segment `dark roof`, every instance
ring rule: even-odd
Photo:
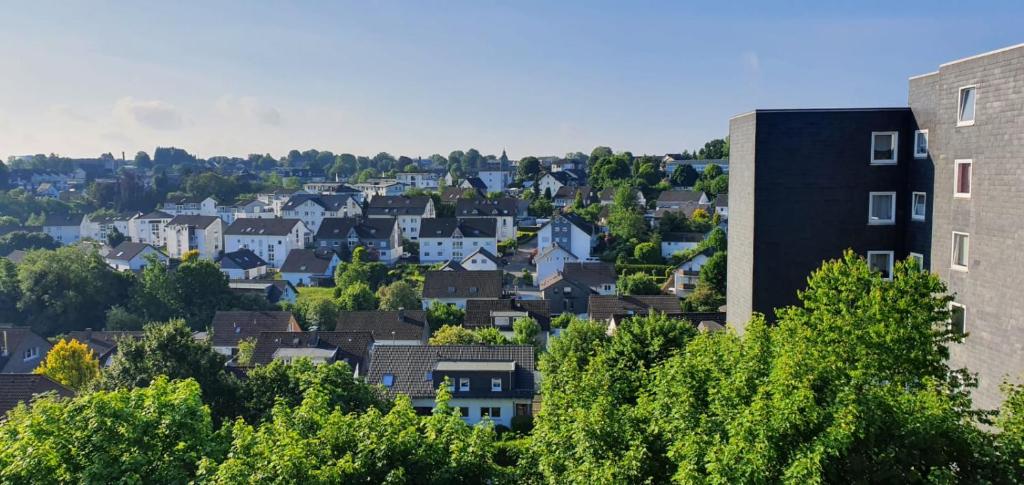
[[[142,219],[173,219],[174,216],[162,211],[157,210],[140,216],[137,218]]]
[[[390,238],[395,227],[395,218],[388,217],[386,218],[368,218],[364,219],[350,218],[326,218],[322,220],[316,235],[316,240],[347,239],[350,231],[355,230],[357,237],[361,240],[385,240]]]
[[[461,219],[455,218],[426,218],[422,219],[420,229],[420,238],[446,238],[451,237],[457,229],[463,237],[472,238],[486,237],[491,238],[496,236],[497,221],[493,218],[474,218]]]
[[[515,216],[517,212],[517,206],[516,199],[505,197],[497,199],[476,198],[472,199],[457,199],[455,213],[456,217],[478,217]]]
[[[94,331],[89,329],[82,331],[73,331],[68,333],[66,337],[85,344],[94,352],[98,360],[102,363],[116,351],[118,339],[127,338],[141,339],[144,335],[144,331]]]
[[[267,262],[261,258],[251,250],[243,248],[233,252],[223,254],[219,262],[222,268],[231,269],[238,269],[247,270],[267,265]]]
[[[714,205],[717,207],[728,207],[728,193],[721,193],[715,198]]]
[[[480,191],[486,192],[487,188],[486,184],[478,177],[467,177],[465,180],[471,187]]]
[[[168,225],[182,225],[193,226],[204,229],[220,219],[219,217],[215,216],[189,215],[177,215],[168,222]]]
[[[47,214],[43,225],[44,227],[63,226],[77,226],[81,225],[84,215],[85,214]]]
[[[151,245],[144,243],[140,243],[128,241],[124,241],[106,255],[106,259],[110,260],[129,261],[137,256],[147,248],[152,248],[155,250]]]
[[[211,324],[212,332],[212,345],[216,347],[236,347],[241,340],[258,337],[261,332],[285,332],[299,330],[291,312],[281,311],[217,311]]]
[[[278,280],[266,279],[250,280],[229,280],[229,291],[235,294],[255,294],[267,299],[271,303],[278,303],[285,293],[290,287],[293,292],[296,291],[293,285],[287,280],[282,279]]]
[[[368,215],[386,215],[390,216],[403,215],[423,215],[428,204],[431,200],[430,196],[401,196],[374,196],[370,201],[367,212]]]
[[[17,265],[21,263],[24,259],[27,254],[27,252],[23,250],[13,250],[5,256],[8,260]]]
[[[308,201],[310,201],[329,211],[337,211],[346,206],[348,200],[352,199],[352,196],[348,194],[313,194],[299,193],[291,196],[282,206],[282,210],[293,210],[300,205]]]
[[[40,374],[0,374],[0,422],[4,419],[5,414],[22,402],[28,403],[37,395],[48,392],[55,392],[58,396],[71,397],[74,393],[48,377]]]
[[[179,205],[186,204],[199,204],[208,198],[212,198],[215,202],[217,198],[209,197],[202,197],[191,195],[179,196],[181,197],[170,198],[165,201],[164,205],[173,204]]]
[[[441,199],[446,202],[456,201],[462,198],[464,193],[468,190],[472,190],[475,197],[483,198],[485,195],[480,189],[474,188],[471,189],[458,187],[446,187],[442,190]]]
[[[312,348],[338,351],[334,359],[348,362],[353,368],[358,367],[359,375],[365,375],[369,367],[370,355],[370,350],[374,340],[370,332],[316,331],[314,332],[261,332],[257,338],[257,342],[254,350],[252,363],[258,365],[268,364],[272,361],[277,350],[285,348]]]
[[[302,222],[298,219],[270,218],[238,218],[225,231],[225,235],[246,235],[269,236],[281,236],[288,235],[296,225]]]
[[[562,279],[575,282],[585,287],[599,287],[605,284],[615,284],[617,277],[614,265],[610,263],[598,262],[566,262],[561,271],[557,273],[557,277],[548,278],[542,285],[545,288]]]
[[[498,298],[502,296],[503,270],[486,270],[484,271],[427,271],[424,276],[423,298]]]
[[[665,214],[670,213],[680,214],[688,218],[692,217],[692,216],[697,209],[707,208],[707,206],[694,201],[677,202],[682,207],[672,208],[657,208],[654,212],[654,217],[657,219],[663,218]]]
[[[280,269],[280,273],[299,273],[322,274],[328,271],[331,262],[336,255],[333,251],[320,251],[312,249],[292,249],[288,254]]]
[[[0,327],[0,370],[2,370],[14,353],[20,346],[22,341],[35,333],[28,327]]]
[[[662,242],[699,242],[705,239],[704,233],[698,232],[680,232],[678,233],[670,233],[662,235]]]
[[[625,316],[637,314],[641,315],[650,313],[652,310],[676,316],[683,314],[678,297],[671,295],[638,295],[634,296],[596,295],[591,295],[589,301],[589,312],[591,320],[608,320],[615,316]]]
[[[657,200],[659,203],[670,202],[696,202],[700,200],[704,192],[687,190],[667,190],[662,192]]]
[[[448,260],[439,267],[439,270],[454,271],[466,271],[466,269],[462,266],[460,262],[453,260]]]
[[[381,384],[383,375],[388,374],[393,375],[393,385],[385,390],[389,395],[404,394],[412,398],[434,398],[436,394],[432,378],[428,378],[440,361],[473,362],[514,362],[514,393],[523,397],[533,397],[537,391],[537,381],[534,369],[534,350],[532,346],[520,346],[516,345],[498,346],[467,345],[433,346],[385,345],[376,347],[370,369],[366,379],[369,384]]]
[[[613,201],[615,194],[617,191],[617,187],[609,187],[604,189],[599,192],[598,196],[601,201]],[[634,194],[638,193],[635,189],[631,191]]]
[[[526,312],[539,323],[542,329],[546,331],[550,330],[550,312],[547,300],[525,300],[500,299],[496,300],[467,300],[463,326],[469,328],[492,327],[491,312]]]
[[[497,265],[501,264],[497,257],[491,253],[487,249],[480,247],[462,259],[460,265],[468,260],[473,257],[479,255],[484,257],[488,259]]]
[[[356,332],[367,332],[371,333],[375,341],[390,340],[419,340],[425,342],[429,332],[429,325],[426,319],[426,312],[422,310],[402,310],[400,311],[343,311],[339,313],[335,329],[339,331]]]
[[[545,226],[550,224],[558,218],[562,218],[566,220],[590,235],[594,235],[598,233],[595,225],[585,220],[581,217],[572,213],[566,213],[564,214],[557,214],[549,220],[549,221]]]

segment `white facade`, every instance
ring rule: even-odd
[[[87,214],[83,219],[81,227],[81,238],[88,238],[102,242],[106,242],[108,236],[115,229],[127,238],[130,238],[130,219],[126,218],[91,220]]]
[[[66,245],[77,242],[81,237],[81,229],[82,225],[80,222],[79,225],[58,225],[48,226],[44,225],[42,229],[44,233],[52,237],[58,243]]]
[[[217,201],[211,197],[208,197],[198,202],[185,202],[181,203],[175,202],[165,202],[160,210],[171,215],[191,215],[218,216]]]
[[[487,192],[501,192],[503,193],[511,182],[511,172],[505,171],[480,171],[477,176],[481,179],[487,187]]]
[[[534,283],[539,285],[543,281],[552,276],[563,269],[566,262],[578,262],[578,258],[560,247],[538,253],[534,260],[536,268],[535,269]]]
[[[465,257],[459,264],[465,269],[471,271],[497,270],[498,266],[496,262],[490,258],[478,252],[475,252]]]
[[[532,400],[525,398],[453,398],[448,403],[450,407],[461,408],[468,408],[468,415],[462,419],[468,424],[476,424],[482,421],[481,414],[481,408],[500,408],[500,417],[490,417],[491,421],[496,425],[511,427],[511,421],[515,411],[516,404],[532,406]],[[413,407],[434,407],[435,403],[433,399],[412,399]]]
[[[591,258],[592,238],[587,232],[562,217],[556,216],[538,231],[538,251],[542,253],[547,247],[557,243],[582,260],[587,260]]]
[[[421,173],[403,172],[396,175],[397,181],[405,186],[406,190],[416,188],[414,189],[435,190],[439,188],[439,178],[436,173],[428,172]]]
[[[106,260],[107,264],[112,268],[118,271],[130,271],[137,272],[144,268],[148,262],[146,257],[153,254],[162,264],[166,265],[168,261],[167,256],[151,247],[147,247],[129,260],[118,259],[108,256]]]
[[[694,248],[698,246],[700,242],[678,241],[661,241],[661,256],[664,258],[670,258],[674,253]]]
[[[257,234],[225,235],[225,251],[230,252],[245,248],[250,250],[267,262],[269,268],[278,268],[285,260],[292,249],[300,249],[305,247],[307,241],[311,240],[311,233],[302,221],[298,221],[288,234],[282,235],[263,235]]]
[[[564,185],[551,175],[546,173],[538,182],[538,192],[540,196],[544,196],[549,191],[552,197],[557,193],[558,189]]]
[[[449,237],[420,237],[419,241],[420,257],[420,263],[429,264],[448,261],[454,259],[459,262],[466,256],[481,248],[485,249],[493,254],[497,254],[497,237],[465,237],[458,234]]]
[[[340,264],[340,259],[332,253],[330,262],[327,268],[323,273],[303,272],[281,272],[281,278],[288,281],[294,286],[308,286],[312,284],[315,276],[324,276],[322,277],[332,276],[338,264]]]
[[[222,219],[218,218],[204,228],[188,224],[165,224],[163,230],[163,238],[169,257],[180,258],[188,251],[197,250],[200,258],[211,260],[215,259],[224,247],[224,238],[223,234],[225,225]]]
[[[164,244],[164,238],[163,229],[166,223],[170,221],[171,217],[145,218],[141,216],[133,217],[129,222],[129,236],[132,241],[149,244],[161,248]]]
[[[286,218],[302,220],[310,230],[315,233],[319,228],[324,218],[329,217],[357,217],[362,215],[362,208],[353,198],[349,197],[343,206],[339,207],[339,210],[329,210],[325,208],[311,199],[305,201],[291,209],[282,211],[282,216]]]

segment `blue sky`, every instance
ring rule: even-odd
[[[0,156],[53,152],[77,157],[178,145],[202,156],[247,154],[311,148],[371,155],[380,151],[414,156],[475,147],[488,154],[506,148],[512,157],[586,151],[599,144],[636,153],[677,152],[727,134],[729,117],[756,108],[876,106],[906,105],[906,77],[935,70],[943,62],[1024,42],[1024,2],[863,1],[717,2],[486,2],[363,2],[24,2],[6,5],[0,18]]]

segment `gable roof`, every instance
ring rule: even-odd
[[[368,215],[387,215],[391,216],[402,215],[423,215],[428,205],[431,201],[431,196],[385,196],[380,195],[372,197],[367,212]]]
[[[500,262],[496,256],[492,254],[486,249],[482,247],[478,247],[475,251],[471,253],[461,260],[460,265],[464,264],[472,258],[479,255],[486,258],[495,264],[500,266]]]
[[[145,220],[156,219],[173,219],[174,216],[162,211],[157,210],[143,215],[140,215],[136,218]]]
[[[238,218],[224,232],[225,235],[269,236],[286,236],[293,230],[295,226],[303,223],[298,219],[274,218]]]
[[[340,194],[320,194],[298,193],[291,196],[282,206],[282,210],[287,211],[294,210],[299,206],[308,201],[318,205],[328,211],[338,211],[345,207],[352,196],[350,193]]]
[[[728,193],[719,193],[714,202],[715,207],[728,207]]]
[[[699,242],[705,239],[704,233],[698,232],[675,232],[662,235],[662,242]]]
[[[299,249],[297,248],[290,251],[281,266],[280,273],[298,273],[325,274],[330,267],[331,263],[337,256],[333,251],[319,251],[312,249]]]
[[[224,253],[219,261],[221,268],[230,269],[236,269],[247,270],[255,268],[269,264],[252,251],[248,249],[243,248],[236,251],[228,253]]]
[[[238,343],[245,339],[258,337],[261,332],[286,332],[300,330],[291,312],[281,311],[216,311],[211,325],[212,331],[211,345],[217,347],[237,347]]]
[[[18,349],[23,341],[34,336],[43,339],[34,333],[29,327],[0,327],[0,370],[2,370],[10,359],[14,357],[14,354]],[[50,344],[46,342],[46,349],[50,349]]]
[[[412,398],[434,398],[436,394],[432,378],[428,378],[441,362],[497,362],[514,364],[514,393],[523,397],[533,397],[537,391],[537,383],[534,360],[534,350],[532,346],[507,345],[503,346],[464,345],[434,346],[384,345],[375,347],[372,364],[365,380],[371,384],[380,384],[385,373],[393,376],[393,384],[384,390],[388,395],[405,394]]]
[[[107,260],[122,261],[130,261],[148,248],[152,249],[158,253],[163,254],[152,246],[148,244],[128,241],[124,241],[105,255]]]
[[[81,225],[84,215],[85,214],[46,214],[43,226],[46,227],[60,227],[77,226]]]
[[[125,338],[141,339],[144,335],[144,331],[96,331],[88,329],[83,331],[72,331],[67,334],[67,338],[76,340],[87,345],[94,353],[101,364],[116,351],[118,340]]]
[[[165,201],[163,205],[173,205],[196,204],[200,204],[207,199],[212,199],[217,203],[217,199],[211,196],[203,197],[192,195],[179,196],[181,197],[170,198]]]
[[[339,331],[354,332],[369,332],[375,341],[394,340],[415,340],[425,342],[430,332],[425,310],[400,310],[398,311],[343,311],[339,313],[335,329]]]
[[[550,320],[549,301],[543,300],[496,299],[498,300],[467,300],[463,326],[469,328],[492,327],[491,312],[525,312],[539,324],[543,331],[550,331]]]
[[[464,238],[492,238],[496,236],[497,221],[493,218],[474,218],[461,219],[455,218],[424,218],[421,222],[419,238],[449,238],[458,230]]]
[[[456,203],[455,213],[456,217],[486,217],[515,216],[517,212],[517,206],[516,199],[505,197],[497,199],[476,198],[472,199],[458,199]]]
[[[534,257],[534,261],[542,259],[546,257],[550,254],[557,251],[561,251],[566,253],[576,259],[579,258],[571,252],[568,248],[564,247],[560,242],[554,242],[543,249]]]
[[[662,192],[657,200],[658,203],[687,202],[698,202],[704,195],[704,193],[699,191],[685,190],[667,190]]]
[[[480,178],[475,176],[471,176],[466,178],[463,182],[469,184],[473,188],[483,192],[487,192],[487,185]]]
[[[585,232],[590,235],[596,235],[596,226],[574,213],[560,213],[555,215],[547,222],[541,228],[551,224],[559,218],[564,219]]]
[[[357,237],[361,240],[385,240],[390,238],[395,228],[395,218],[388,217],[384,218],[368,218],[364,219],[352,218],[331,218],[323,218],[315,237],[317,240],[346,239],[351,231],[355,230]]]
[[[446,187],[442,190],[441,197],[442,201],[448,202],[457,201],[463,198],[464,193],[468,190],[472,190],[475,197],[483,198],[485,195],[479,188],[464,188],[455,186],[457,187]]]
[[[216,216],[188,215],[179,215],[172,218],[166,225],[180,225],[193,226],[204,229],[221,219]]]
[[[591,295],[589,299],[589,312],[591,320],[608,320],[614,317],[621,317],[633,315],[644,315],[654,311],[676,316],[683,314],[679,298],[673,295]]]
[[[616,284],[617,277],[614,265],[610,263],[598,262],[566,262],[561,271],[557,272],[555,276],[549,278],[541,283],[541,289],[548,287],[560,280],[566,280],[578,283],[582,286],[591,288],[595,287],[599,287],[606,284]]]
[[[462,266],[460,262],[453,260],[448,260],[441,265],[438,269],[445,271],[466,271],[466,269]]]
[[[3,421],[4,417],[8,411],[16,407],[19,403],[23,402],[27,404],[37,395],[48,392],[55,392],[58,396],[71,397],[75,394],[70,390],[42,374],[0,374],[0,421]]]
[[[426,272],[424,276],[423,293],[423,298],[500,298],[502,294],[503,280],[503,270],[467,271],[441,271],[435,270]]]
[[[338,350],[334,356],[335,360],[342,360],[348,362],[354,369],[358,366],[358,375],[365,375],[369,367],[371,347],[375,341],[369,332],[322,331],[306,331],[304,332],[261,332],[258,337],[253,355],[252,363],[258,365],[267,365],[274,359],[275,352],[281,349],[313,349]]]

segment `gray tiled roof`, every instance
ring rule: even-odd
[[[503,276],[503,270],[486,270],[484,271],[427,271],[424,276],[423,298],[498,298],[502,296]]]
[[[609,320],[614,316],[645,315],[653,311],[665,313],[669,315],[678,316],[683,314],[678,297],[671,295],[638,295],[634,296],[596,295],[591,295],[588,304],[590,319],[595,320]]]
[[[238,218],[225,231],[225,235],[271,236],[281,236],[288,235],[297,224],[301,224],[301,221],[297,219],[273,218]]]
[[[315,237],[318,240],[346,239],[350,231],[354,229],[359,240],[385,240],[390,238],[395,228],[395,218],[389,217],[385,218],[367,218],[363,219],[353,218],[323,218]]]
[[[496,237],[497,220],[493,218],[467,218],[463,219],[453,218],[425,218],[421,220],[420,233],[420,238],[447,238],[452,236],[458,228],[463,237],[471,238],[482,237]]]
[[[77,226],[81,225],[84,215],[85,214],[46,214],[44,223],[43,224],[44,227],[56,227]]]
[[[329,211],[338,211],[345,207],[350,199],[352,199],[352,195],[348,194],[316,194],[298,193],[291,196],[282,206],[282,210],[293,210],[307,201],[310,201]]]
[[[220,219],[219,217],[215,216],[189,215],[177,215],[168,222],[168,225],[180,225],[193,226],[205,229]]]
[[[497,199],[476,198],[472,199],[457,199],[455,213],[456,217],[482,217],[515,216],[517,211],[517,206],[516,199],[505,197]]]
[[[110,260],[125,261],[129,261],[137,256],[147,248],[153,248],[149,244],[125,241],[114,248],[107,254],[106,259]]]
[[[158,211],[153,211],[149,213],[140,216],[137,218],[143,220],[160,219],[172,219],[174,216],[162,211],[156,210]]]
[[[231,269],[238,269],[247,270],[256,268],[260,266],[266,266],[268,263],[261,258],[251,250],[243,248],[233,252],[223,254],[219,261],[222,268]]]
[[[258,337],[261,332],[283,332],[297,330],[298,328],[293,316],[290,312],[282,311],[217,311],[212,322],[212,335],[211,344],[216,347],[236,347],[241,340]]]
[[[567,262],[563,264],[563,269],[559,272],[560,278],[549,278],[541,284],[543,289],[562,279],[576,282],[585,287],[599,287],[606,284],[616,284],[617,277],[614,265],[610,263],[598,262]]]
[[[101,363],[116,351],[118,339],[126,338],[141,339],[144,335],[144,331],[103,331],[85,330],[83,331],[72,331],[67,334],[67,338],[76,340],[87,345],[94,353]]]
[[[695,202],[700,200],[704,192],[687,190],[666,190],[661,193],[658,199],[658,203],[673,202],[688,202],[692,201]]]
[[[339,331],[356,332],[367,332],[371,333],[375,341],[390,340],[420,340],[424,342],[429,335],[429,325],[426,319],[426,312],[422,310],[403,310],[401,311],[343,311],[339,313],[335,329]]]
[[[33,397],[46,392],[54,392],[60,396],[69,397],[73,396],[73,392],[42,374],[0,374],[0,421],[2,421],[5,414],[20,402],[28,403]]]
[[[344,360],[354,367],[358,367],[359,375],[365,375],[369,366],[370,356],[370,349],[374,342],[372,335],[368,332],[318,331],[316,332],[263,332],[259,334],[253,356],[252,364],[261,365],[269,364],[273,359],[275,352],[279,349],[291,348],[338,349],[337,360]]]
[[[500,266],[500,262],[496,256],[491,253],[486,249],[480,246],[479,248],[462,259],[460,265],[473,258],[479,255],[487,259]]]
[[[523,397],[531,397],[536,394],[538,382],[534,368],[534,347],[512,345],[506,346],[455,345],[451,346],[376,346],[366,381],[371,384],[380,384],[385,373],[394,376],[393,385],[385,391],[390,395],[404,394],[414,398],[434,398],[437,390],[433,388],[433,380],[428,378],[439,362],[515,362],[515,393]]]
[[[280,272],[285,273],[296,273],[325,274],[328,270],[333,259],[336,255],[331,251],[325,251],[310,249],[299,249],[297,248],[290,251],[280,268]]]
[[[491,312],[508,312],[512,311],[528,313],[530,317],[536,320],[544,331],[550,330],[550,313],[547,300],[524,300],[498,299],[496,300],[468,300],[466,306],[466,311],[463,326],[468,328],[489,327],[493,325],[490,316]]]
[[[371,199],[367,212],[368,215],[386,215],[390,216],[405,215],[423,215],[428,204],[431,200],[430,196],[376,196]]]

